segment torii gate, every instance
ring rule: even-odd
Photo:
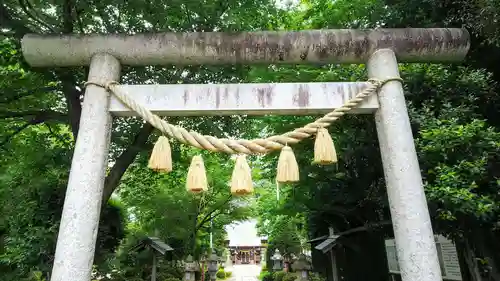
[[[325,30],[290,32],[198,33],[166,33],[146,35],[26,35],[21,43],[26,62],[35,67],[90,66],[88,81],[119,81],[121,64],[135,66],[171,64],[184,65],[208,65],[240,63],[255,64],[314,64],[337,63],[367,64],[369,78],[381,79],[399,77],[397,58],[401,62],[449,62],[462,60],[468,52],[470,40],[466,29],[427,29]],[[391,81],[382,86],[376,98],[374,94],[361,104],[353,113],[374,113],[375,117],[401,273],[403,281],[441,281],[441,273],[419,166],[401,82]],[[136,114],[101,87],[90,85],[86,90],[81,115],[80,128],[75,147],[59,232],[51,281],[90,281],[107,161],[112,116],[128,116]],[[298,83],[211,85],[124,85],[116,87],[128,91],[133,99],[158,115],[295,114],[311,114],[326,113],[338,107],[368,86],[365,82],[351,83]]]

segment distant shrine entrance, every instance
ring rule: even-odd
[[[226,241],[226,246],[229,252],[230,258],[233,265],[250,264],[261,264],[265,258],[265,254],[267,246],[267,239],[262,238],[256,243],[249,242],[245,243],[235,243],[231,244],[231,242],[228,238]]]

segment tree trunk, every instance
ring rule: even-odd
[[[482,281],[480,270],[476,261],[476,257],[475,253],[470,244],[466,239],[465,241],[456,243],[457,250],[459,258],[460,266],[462,277],[464,281]]]
[[[389,272],[384,240],[384,233],[380,232],[360,232],[351,235],[341,240],[341,243],[344,245],[345,257],[343,274],[346,280],[360,281],[365,280],[382,281],[389,280]],[[359,270],[359,265],[363,265],[363,270]]]
[[[494,281],[500,281],[500,274],[499,270],[500,258],[499,256],[500,246],[498,238],[498,234],[490,229],[483,228],[478,231],[479,233],[474,235],[474,244],[478,254],[485,262],[486,276],[483,280]]]
[[[495,238],[498,234],[486,229],[479,229],[481,230],[475,231],[466,237],[463,242],[457,242],[457,250],[459,254],[460,263],[463,279],[465,281],[500,281],[499,261],[498,248],[500,247],[499,240]]]

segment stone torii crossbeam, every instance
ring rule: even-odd
[[[436,29],[321,30],[290,32],[195,33],[166,33],[143,35],[27,35],[22,40],[23,55],[28,63],[35,67],[55,67],[90,66],[88,81],[119,81],[121,65],[141,66],[148,65],[294,64],[363,63],[367,65],[369,78],[383,79],[399,77],[398,62],[450,62],[463,60],[470,46],[468,31],[461,29]],[[353,113],[374,113],[402,277],[403,281],[441,281],[441,273],[419,166],[401,82],[391,81],[382,86],[379,92],[363,102]],[[112,116],[131,116],[136,114],[101,87],[89,85],[85,91],[79,131],[74,152],[59,232],[51,281],[90,281],[107,161]],[[325,113],[339,107],[368,85],[364,82],[349,83],[307,83],[208,85],[123,85],[117,86],[129,93],[139,103],[158,115],[193,115],[262,114],[297,115]]]

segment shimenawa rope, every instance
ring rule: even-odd
[[[368,79],[370,85],[340,107],[309,124],[286,133],[269,137],[264,139],[254,139],[250,140],[240,139],[217,138],[212,136],[204,135],[194,131],[189,131],[179,126],[173,125],[162,119],[134,100],[129,95],[118,88],[119,83],[114,81],[102,83],[91,81],[86,82],[83,86],[92,85],[102,87],[116,96],[121,102],[134,111],[146,121],[166,135],[183,143],[191,145],[198,148],[218,152],[223,152],[231,154],[265,154],[273,150],[278,150],[288,145],[297,143],[316,134],[318,129],[328,127],[335,121],[362,102],[365,98],[376,92],[385,84],[391,81],[398,81],[402,82],[402,78],[389,78],[384,80]]]

